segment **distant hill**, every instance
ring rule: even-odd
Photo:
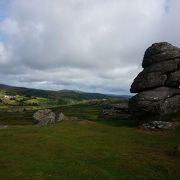
[[[54,105],[67,104],[71,104],[83,101],[91,100],[114,99],[127,99],[130,97],[125,95],[120,96],[116,95],[109,95],[97,93],[91,93],[79,91],[71,90],[58,90],[60,91],[44,90],[36,89],[21,87],[7,86],[9,85],[0,84],[0,93],[3,94],[11,96],[20,96],[12,101],[4,101],[10,104],[20,104],[15,101],[18,99],[18,102],[20,98],[21,103],[24,102],[24,104],[32,103],[33,104],[42,104],[44,103]]]
[[[1,84],[0,85],[0,90],[4,90],[8,95],[20,95],[28,97],[35,96],[35,97],[50,98],[55,99],[53,98],[58,98],[63,97],[77,99],[110,99],[123,98],[128,98],[131,96],[125,95],[110,95],[98,93],[90,93],[81,91],[69,90],[58,90],[60,91],[45,90],[35,89],[22,87],[18,87]]]

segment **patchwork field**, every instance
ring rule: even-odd
[[[137,122],[131,119],[127,120],[103,120],[98,117],[101,108],[101,104],[82,104],[59,107],[52,109],[56,112],[62,112],[68,116],[78,117],[79,121],[73,121],[67,120],[56,124],[40,127],[33,124],[32,111],[22,112],[0,112],[0,124],[8,125],[8,127],[0,130],[0,179],[4,180],[8,179],[36,179],[55,179],[66,180],[70,179],[81,180],[107,180],[142,180],[150,179],[165,180],[178,180],[180,176],[180,159],[179,155],[173,153],[174,147],[180,143],[180,127],[167,131],[144,131],[136,127]],[[178,114],[175,118],[179,118]]]

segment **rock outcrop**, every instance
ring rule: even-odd
[[[130,89],[131,93],[139,93],[131,98],[129,102],[129,110],[132,115],[139,117],[161,115],[174,112],[180,111],[180,49],[166,42],[162,42],[160,43],[155,43],[145,51],[145,53],[142,65],[143,69],[135,79]]]
[[[100,115],[100,117],[102,117],[106,119],[116,119],[120,118],[125,119],[129,117],[130,117],[130,115],[128,111],[128,101],[122,101],[121,103],[115,104],[108,104],[104,106],[102,111]]]
[[[56,122],[56,115],[52,110],[48,109],[43,109],[45,110],[39,110],[35,113],[34,113],[33,117],[38,124],[43,126],[44,125],[51,124]]]
[[[44,126],[42,125],[53,124],[67,119],[65,115],[61,112],[57,117],[56,115],[52,110],[48,109],[44,109],[42,110],[38,110],[38,111],[34,113],[33,117],[35,121],[36,121],[38,125],[41,125]]]

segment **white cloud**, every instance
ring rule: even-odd
[[[4,48],[4,44],[0,42],[0,65],[2,65],[8,63],[9,57],[8,53],[5,47]]]
[[[179,35],[180,27],[177,22],[180,17],[178,9],[180,2],[177,0],[172,0],[168,1],[164,0],[52,0],[14,0],[10,2],[9,10],[10,12],[8,16],[0,25],[0,30],[6,37],[7,41],[2,50],[11,54],[0,68],[1,78],[2,83],[4,76],[7,83],[12,83],[12,79],[16,78],[15,83],[21,85],[55,89],[62,88],[80,89],[84,90],[114,93],[128,93],[130,84],[141,68],[141,63],[145,49],[153,43],[157,41],[167,41],[180,45]],[[169,24],[174,27],[176,24],[177,28],[170,28]]]

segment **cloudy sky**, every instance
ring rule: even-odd
[[[155,42],[166,41],[180,47],[180,0],[0,0],[0,83],[12,85],[48,89],[71,89],[95,92],[121,94],[128,94],[130,86],[134,78],[141,69],[141,63],[145,49]]]

